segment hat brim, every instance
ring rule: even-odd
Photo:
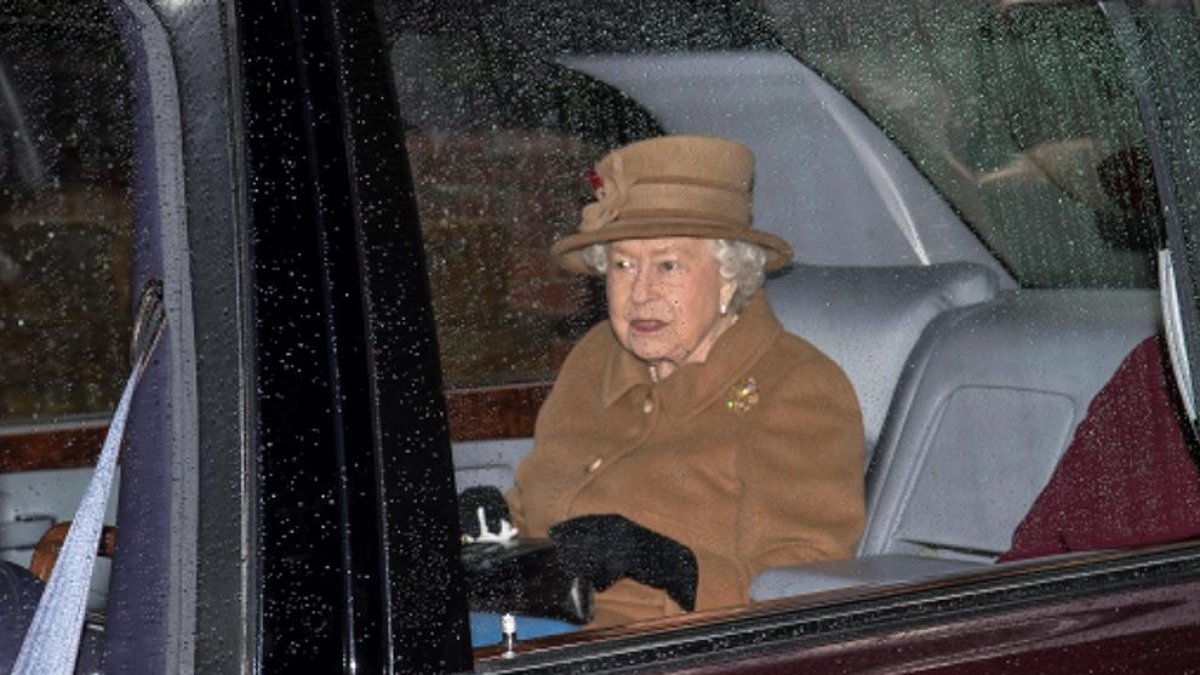
[[[594,275],[598,273],[585,263],[581,254],[583,249],[594,244],[631,239],[651,239],[677,237],[736,240],[757,244],[766,252],[765,270],[772,273],[791,263],[793,255],[790,245],[780,237],[763,231],[746,228],[734,228],[727,224],[707,224],[689,220],[674,221],[665,219],[623,221],[591,232],[580,232],[560,240],[552,246],[551,251],[563,268],[574,273]]]

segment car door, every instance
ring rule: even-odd
[[[1107,551],[801,594],[637,626],[518,641],[516,653],[470,645],[469,609],[458,561],[455,456],[478,461],[472,481],[501,482],[532,441],[534,414],[571,342],[605,312],[596,286],[559,275],[538,252],[575,225],[574,214],[587,197],[583,171],[606,148],[668,131],[730,132],[732,115],[689,115],[688,82],[739,83],[763,96],[801,85],[813,98],[748,109],[737,95],[718,98],[745,114],[779,116],[772,131],[815,151],[775,177],[785,187],[819,173],[800,205],[813,223],[787,223],[788,199],[773,196],[783,229],[825,266],[919,267],[962,262],[987,269],[1016,299],[1043,285],[1155,285],[1155,258],[1128,230],[1160,220],[1140,202],[1089,203],[1093,163],[1052,165],[1081,155],[1035,152],[1059,128],[1042,118],[1013,130],[995,121],[1029,121],[1016,93],[1035,80],[987,70],[973,59],[992,49],[1016,63],[1044,52],[1051,72],[1073,61],[1072,44],[1098,39],[1108,65],[1127,57],[1108,3],[897,4],[893,3],[647,3],[628,10],[592,4],[163,2],[94,6],[126,65],[129,127],[130,292],[155,277],[166,287],[168,337],[140,395],[124,461],[106,636],[108,667],[114,672],[489,672],[667,671],[776,672],[808,667],[831,672],[1076,672],[1079,668],[1186,673],[1196,651],[1197,553],[1190,542]],[[1186,3],[1133,3],[1134,32],[1159,86],[1185,80],[1196,15]],[[1182,211],[1191,214],[1189,86],[1156,109],[1173,140],[1160,163],[1178,169]],[[963,120],[946,116],[935,67],[950,63],[969,99],[996,105]],[[846,224],[862,246],[832,239],[814,216],[837,214],[836,198],[851,198],[850,219],[884,223],[879,232]],[[1106,70],[1097,88],[1125,118],[1107,129],[1144,131],[1137,96],[1112,95]],[[782,124],[800,107],[830,116],[808,136]],[[938,329],[980,308],[1009,307],[984,301],[946,310]],[[1187,220],[1168,250],[1187,269]],[[7,141],[10,165],[29,173],[28,149]],[[1118,177],[1148,187],[1136,157]],[[1101,229],[1117,208],[1119,246]],[[650,74],[687,75],[669,87]],[[1057,88],[1087,90],[1085,78]]]

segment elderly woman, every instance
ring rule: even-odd
[[[631,144],[602,158],[591,177],[597,201],[584,208],[581,231],[556,243],[551,251],[567,270],[605,276],[609,319],[593,328],[571,352],[538,418],[534,450],[518,468],[515,485],[507,499],[512,521],[524,537],[553,537],[570,571],[594,583],[597,592],[594,626],[631,622],[691,610],[745,604],[752,578],[764,568],[851,556],[864,523],[862,488],[863,434],[855,393],[841,369],[809,343],[783,330],[761,289],[765,273],[787,265],[792,251],[781,238],[749,228],[753,154],[737,142],[711,137],[664,137]]]

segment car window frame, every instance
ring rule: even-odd
[[[1197,402],[1200,391],[1200,380],[1195,379],[1200,367],[1200,309],[1193,300],[1200,297],[1193,261],[1195,257],[1187,252],[1188,244],[1176,187],[1179,183],[1176,172],[1195,185],[1199,172],[1187,163],[1171,164],[1165,155],[1164,146],[1172,137],[1164,132],[1160,119],[1178,119],[1183,117],[1179,102],[1160,86],[1154,91],[1155,79],[1151,76],[1137,25],[1126,0],[1107,0],[1100,5],[1126,58],[1131,73],[1142,127],[1146,135],[1162,212],[1159,235],[1159,277],[1167,342],[1175,383],[1190,423],[1193,437],[1198,434]],[[1177,137],[1183,132],[1175,131]]]
[[[122,456],[121,489],[117,507],[117,525],[126,542],[157,542],[153,546],[117,548],[113,560],[109,610],[105,627],[105,665],[116,669],[150,667],[166,671],[191,668],[194,662],[192,634],[195,628],[197,503],[198,477],[191,469],[199,458],[197,382],[193,359],[196,350],[191,265],[187,247],[188,229],[184,143],[179,84],[176,78],[174,53],[167,31],[152,7],[141,0],[122,0],[108,3],[126,52],[133,98],[134,133],[132,194],[135,240],[133,287],[138,290],[155,280],[162,283],[166,330],[134,396]],[[128,603],[121,600],[142,593],[148,598],[144,603]]]

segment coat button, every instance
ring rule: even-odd
[[[590,464],[588,467],[588,473],[594,472],[599,469],[603,462],[603,459],[600,457],[596,457]]]
[[[650,414],[653,410],[654,405],[651,399],[647,398],[643,403],[643,412],[646,414]]]

